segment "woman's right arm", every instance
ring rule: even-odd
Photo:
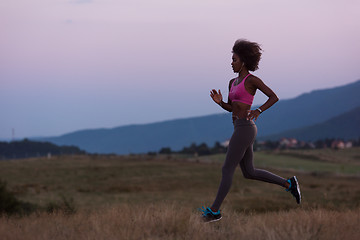
[[[230,112],[232,112],[232,105],[228,103],[223,102],[222,100],[219,105],[224,109]],[[227,101],[230,102],[230,100]]]
[[[222,99],[222,95],[220,90],[220,88],[218,92],[214,89],[213,88],[211,92],[210,90],[210,95],[214,101],[215,102],[220,105],[223,109],[227,111],[232,112],[232,108],[231,101],[228,97],[228,103],[223,102]],[[232,81],[230,81],[229,86],[229,93],[231,87]]]

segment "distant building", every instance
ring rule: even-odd
[[[352,148],[353,147],[353,143],[350,141],[349,141],[345,143],[345,148]]]
[[[343,141],[339,140],[334,140],[331,144],[331,148],[336,149],[344,149],[345,147],[345,145]]]
[[[306,144],[310,147],[308,148],[315,149],[316,148],[315,144],[311,142],[310,142]]]
[[[221,143],[222,146],[227,148],[229,144],[230,140],[227,140]]]
[[[281,138],[279,142],[280,149],[281,148],[297,148],[298,142],[298,140],[294,138]]]
[[[336,149],[340,149],[351,148],[353,145],[351,141],[345,142],[341,140],[334,140],[331,144],[331,148]]]

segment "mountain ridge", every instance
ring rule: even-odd
[[[294,129],[286,131],[273,135],[263,137],[258,139],[275,140],[284,137],[291,138],[295,138],[299,140],[308,141],[314,141],[323,139],[328,138],[339,138],[348,140],[351,139],[356,139],[360,137],[360,106],[357,107],[338,116],[332,118],[322,123],[309,126],[301,128]]]
[[[101,153],[111,153],[124,154],[157,151],[163,147],[170,147],[175,150],[179,150],[192,143],[205,143],[212,146],[216,141],[224,141],[230,138],[233,130],[231,122],[231,113],[221,113],[195,117],[170,120],[145,124],[134,124],[110,128],[104,128],[88,130],[81,130],[55,137],[45,138],[41,140],[52,142],[59,145],[75,145],[88,152]],[[360,90],[360,80],[338,87],[316,90],[302,94],[295,98],[291,99],[281,100],[273,107],[262,113],[256,123],[258,130],[258,137],[270,136],[279,133],[290,130],[319,124],[357,107],[360,106],[360,99],[357,94]]]

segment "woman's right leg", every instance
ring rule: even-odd
[[[251,125],[247,125],[245,126],[236,126],[233,134],[230,140],[225,161],[222,170],[222,177],[221,181],[216,198],[214,202],[210,208],[214,211],[218,211],[222,203],[229,191],[232,184],[232,181],[235,170],[244,156],[245,153],[249,146],[253,143],[256,133],[256,129]]]

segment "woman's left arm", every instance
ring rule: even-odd
[[[256,110],[249,110],[248,117],[249,120],[253,120],[254,119],[256,121],[258,117],[261,113],[269,108],[276,103],[279,99],[275,93],[266,85],[264,83],[261,79],[257,78],[253,78],[251,82],[253,87],[256,89],[258,89],[263,92],[267,97],[268,95],[268,100]]]

